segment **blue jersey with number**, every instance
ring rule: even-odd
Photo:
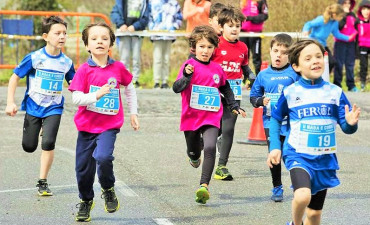
[[[263,107],[263,122],[264,128],[269,128],[269,123],[271,115],[271,112],[278,100],[282,92],[283,88],[288,86],[297,81],[301,77],[291,68],[293,67],[289,66],[285,69],[281,70],[273,70],[270,65],[268,68],[260,72],[257,77],[253,85],[250,93],[250,97],[269,97],[270,101],[268,105]],[[288,128],[287,122],[288,121],[284,120],[281,129],[281,135],[286,136]]]
[[[336,156],[336,146],[335,133],[337,124],[341,125],[346,124],[345,117],[345,104],[351,108],[350,103],[344,94],[341,88],[335,85],[322,80],[317,83],[312,85],[302,79],[285,88],[276,106],[272,113],[272,117],[281,122],[287,115],[289,119],[290,128],[283,147],[283,152],[284,162],[286,157],[292,159],[297,158],[296,164],[301,163],[316,170],[323,170],[328,169],[337,170],[339,168]],[[293,162],[292,166],[295,166]]]
[[[62,52],[56,56],[49,55],[44,48],[43,48],[27,55],[18,66],[14,69],[14,73],[21,78],[27,77],[27,87],[23,101],[21,106],[21,110],[25,110],[29,114],[36,117],[43,118],[51,115],[62,114],[63,110],[64,98],[62,95],[63,83],[64,79],[68,82],[73,79],[75,72],[72,60],[63,54]]]

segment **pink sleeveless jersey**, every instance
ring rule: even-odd
[[[177,79],[178,81],[183,75],[183,70],[186,64],[190,64],[194,66],[194,72],[189,85],[181,92],[182,100],[182,108],[180,130],[183,131],[194,131],[205,125],[211,125],[220,128],[220,121],[222,117],[223,111],[222,104],[220,104],[220,108],[217,112],[211,111],[201,110],[190,107],[191,95],[193,86],[196,85],[211,87],[218,88],[226,84],[226,75],[220,65],[212,61],[208,64],[204,64],[192,58],[188,60],[181,66]],[[220,93],[218,90],[218,94],[220,97]]]
[[[103,68],[96,66],[91,66],[86,63],[82,64],[77,71],[69,88],[70,91],[80,91],[84,93],[89,93],[91,85],[100,87],[108,83],[118,89],[118,91],[121,85],[127,86],[132,81],[132,76],[122,63],[116,60],[113,64],[110,64]],[[78,131],[83,131],[91,133],[101,133],[107,130],[114,129],[119,129],[122,127],[124,120],[124,113],[122,105],[121,95],[119,90],[119,109],[117,115],[107,115],[87,110],[87,106],[79,106],[74,118],[75,123]]]
[[[258,2],[250,0],[247,0],[247,4],[245,6],[242,10],[242,13],[246,16],[256,16],[259,14],[258,7]],[[250,21],[246,21],[242,23],[242,27],[241,30],[247,32],[262,32],[264,23],[255,24]]]

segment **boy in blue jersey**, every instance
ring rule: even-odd
[[[26,111],[23,128],[22,148],[29,153],[34,152],[37,148],[40,131],[42,127],[42,139],[41,148],[42,148],[39,179],[36,186],[40,196],[51,196],[52,193],[48,187],[47,178],[50,169],[54,158],[54,150],[61,117],[63,111],[64,97],[62,96],[63,82],[65,78],[68,83],[72,80],[75,72],[72,60],[63,54],[61,50],[66,41],[66,35],[67,23],[60,18],[55,16],[51,16],[43,19],[42,28],[42,36],[46,43],[46,46],[36,51],[29,53],[15,69],[9,81],[6,114],[10,116],[15,116],[18,110],[14,97],[16,88],[20,79],[26,77],[27,79],[27,87],[23,101],[21,105],[21,109]]]
[[[325,81],[321,77],[324,71],[324,56],[325,48],[315,40],[302,40],[294,44],[288,51],[290,63],[295,71],[301,75],[299,81],[285,88],[273,110],[270,121],[270,164],[279,165],[282,154],[285,165],[289,171],[294,191],[294,197],[292,201],[292,213],[293,221],[287,224],[302,225],[303,217],[306,212],[304,224],[319,225],[327,190],[340,184],[335,172],[339,169],[336,154],[337,149],[336,136],[336,128],[338,123],[344,133],[351,134],[357,131],[360,109],[354,103],[353,108],[340,87]],[[290,128],[281,151],[280,131],[282,122],[287,115]]]
[[[269,123],[271,115],[271,111],[279,98],[284,87],[288,86],[298,80],[300,78],[288,62],[288,56],[286,52],[293,42],[291,36],[282,33],[275,36],[272,40],[270,46],[270,51],[271,65],[266,69],[260,72],[253,85],[250,94],[250,102],[255,108],[262,107],[264,108],[263,113],[263,123],[266,136],[269,144]],[[266,161],[270,168],[273,186],[271,200],[278,202],[283,201],[283,187],[281,179],[281,162],[276,165],[272,165],[269,159]],[[288,126],[285,120],[280,133],[280,140],[283,142],[287,133]]]

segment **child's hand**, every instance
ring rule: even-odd
[[[110,89],[111,89],[109,84],[107,84],[103,85],[96,93],[96,97],[98,101],[102,96],[103,96],[109,93],[110,93]]]
[[[246,113],[244,109],[240,108],[238,110],[234,109],[232,111],[233,114],[238,115],[238,114],[242,115],[243,119],[244,118],[246,117]]]
[[[184,68],[183,75],[186,77],[188,77],[192,75],[194,71],[194,66],[190,64],[187,64]]]
[[[131,127],[136,131],[139,130],[139,126],[140,128],[138,118],[136,114],[132,114],[130,118],[131,123]]]
[[[267,160],[266,162],[267,164],[270,168],[273,168],[273,165],[278,165],[280,163],[281,159],[281,150],[277,149],[272,150],[268,155]]]
[[[270,100],[270,98],[266,97],[263,99],[263,105],[265,106],[269,104]]]
[[[17,112],[17,107],[15,103],[10,103],[12,104],[7,104],[5,111],[7,115],[11,116],[15,116]]]
[[[355,34],[351,34],[349,37],[349,42],[351,42],[355,40],[357,33],[353,33]]]
[[[349,113],[349,106],[347,105],[345,105],[345,118],[347,123],[352,126],[357,124],[358,122],[361,110],[362,109],[358,108],[356,104],[353,104],[352,110]]]

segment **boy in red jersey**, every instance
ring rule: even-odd
[[[250,79],[255,79],[255,75],[251,71],[248,65],[248,48],[244,43],[238,40],[241,29],[241,24],[245,19],[244,15],[239,11],[232,7],[226,7],[220,12],[218,20],[220,29],[222,34],[218,48],[216,48],[213,56],[212,61],[219,63],[227,75],[228,82],[229,82],[239,106],[242,96],[242,85],[243,75],[248,77]],[[224,108],[221,130],[222,136],[219,137],[219,148],[220,156],[217,169],[216,170],[214,178],[221,180],[232,180],[233,178],[226,167],[233,142],[234,131],[237,115],[234,115]],[[226,103],[223,98],[222,102],[225,107]]]

